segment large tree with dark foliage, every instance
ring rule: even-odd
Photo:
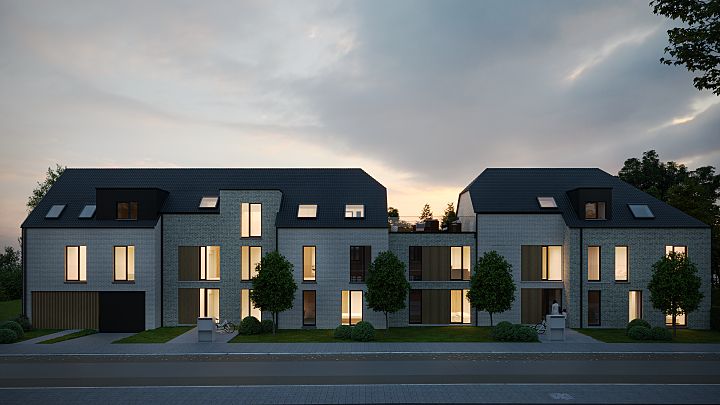
[[[701,74],[693,79],[694,86],[700,90],[707,89],[712,91],[715,95],[720,95],[720,0],[653,0],[649,3],[653,8],[653,13],[682,22],[683,26],[668,30],[669,45],[663,50],[670,58],[661,57],[660,62],[669,65],[683,65],[691,72],[697,72]]]
[[[251,279],[253,288],[250,292],[250,298],[260,310],[271,312],[273,320],[273,335],[276,331],[278,326],[278,315],[279,313],[292,308],[297,287],[293,275],[293,265],[282,255],[278,251],[273,251],[264,256],[257,268],[257,275]]]
[[[33,210],[40,202],[47,192],[62,174],[66,168],[56,163],[56,168],[48,167],[45,180],[42,182],[38,182],[36,187],[33,191],[26,204],[29,211]]]
[[[627,159],[619,173],[621,179],[698,219],[712,227],[712,265],[713,281],[716,285],[720,283],[720,206],[718,202],[720,195],[720,175],[715,174],[715,168],[711,166],[700,167],[694,170],[689,170],[686,166],[671,161],[663,163],[654,149],[644,153],[642,159],[634,158]]]
[[[21,253],[6,245],[4,253],[0,253],[0,301],[19,299],[22,295],[22,276]]]
[[[703,298],[703,294],[700,290],[702,283],[696,267],[686,255],[672,252],[668,255],[664,256],[653,265],[653,274],[648,286],[652,305],[663,313],[672,317],[673,335],[676,335],[677,316],[690,313],[697,310]]]

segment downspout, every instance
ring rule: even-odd
[[[583,326],[583,303],[584,299],[583,288],[583,270],[582,272],[583,264],[583,228],[580,228],[580,241],[579,245],[580,267],[579,276],[580,284],[579,282],[580,287],[579,294],[580,299],[579,300],[579,318],[580,322],[579,327],[582,328]]]
[[[22,314],[27,316],[27,266],[26,261],[27,253],[25,248],[27,245],[27,236],[26,229],[22,227],[21,236],[22,234],[21,240],[20,247],[22,270],[22,286],[23,284],[22,293]]]
[[[161,299],[160,304],[160,327],[164,327],[164,218],[161,213],[160,220],[160,230],[161,234],[160,247],[160,276],[161,280],[160,287],[160,295]]]

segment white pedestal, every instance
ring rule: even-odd
[[[204,318],[200,317],[197,321],[198,342],[214,342],[215,327],[215,323],[213,318]]]
[[[549,333],[549,339],[552,341],[565,341],[565,329],[566,317],[563,315],[547,315],[546,318],[547,329]]]

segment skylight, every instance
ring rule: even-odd
[[[538,202],[541,208],[557,208],[557,205],[555,200],[554,197],[537,197]]]
[[[316,218],[317,212],[317,205],[315,204],[300,204],[298,207],[298,218]]]
[[[216,208],[218,203],[219,198],[216,196],[203,196],[201,200],[199,206],[199,208]]]
[[[651,219],[655,217],[652,211],[647,204],[627,204],[632,213],[635,218],[642,219]]]
[[[96,210],[96,205],[85,205],[85,206],[79,215],[79,218],[83,219],[92,218]]]
[[[49,210],[47,213],[45,218],[49,218],[53,219],[59,217],[63,211],[65,207],[65,205],[53,205]]]

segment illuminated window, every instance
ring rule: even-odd
[[[206,196],[201,198],[201,200],[199,204],[199,208],[216,208],[218,203],[219,198],[216,196]]]
[[[116,218],[120,220],[137,220],[138,214],[138,202],[117,202]]]
[[[628,322],[629,322],[635,319],[642,319],[642,290],[633,290],[629,292],[629,315]]]
[[[600,281],[600,246],[588,246],[588,281]]]
[[[628,246],[615,246],[615,281],[628,281],[629,271],[629,267]]]
[[[86,246],[66,246],[65,251],[65,281],[70,282],[83,282],[87,281],[86,256]]]
[[[135,250],[134,246],[114,246],[114,281],[131,282],[135,280]]]
[[[355,290],[342,290],[341,295],[341,317],[343,325],[354,325],[363,320],[363,292]]]
[[[316,218],[317,210],[317,205],[302,204],[298,206],[298,218]]]
[[[241,203],[241,237],[261,237],[261,223],[262,205],[258,203]]]
[[[88,219],[93,217],[95,213],[96,209],[96,205],[85,205],[79,216],[80,219]]]
[[[537,200],[541,208],[557,208],[557,205],[555,200],[554,197],[537,197]]]
[[[220,281],[220,246],[200,246],[200,280],[215,281]]]
[[[262,248],[257,246],[241,246],[241,279],[246,282],[257,275],[257,266],[261,263],[262,255]]]
[[[601,326],[601,292],[597,290],[588,291],[588,326]]]
[[[467,297],[468,290],[450,290],[450,322],[455,323],[470,324],[470,303]]]
[[[199,316],[207,318],[213,318],[215,322],[219,322],[220,317],[219,314],[219,289],[210,289],[200,288],[200,295],[199,293],[200,301],[200,307]]]
[[[562,281],[562,246],[542,246],[541,250],[542,258],[541,279],[545,281]]]
[[[451,280],[470,280],[470,246],[454,246],[450,248],[451,250]]]
[[[253,316],[259,320],[261,320],[261,312],[260,308],[255,307],[254,303],[250,299],[250,289],[241,289],[241,318],[243,319],[249,316]]]
[[[651,219],[655,217],[652,211],[647,204],[627,204],[632,213],[635,218],[642,219]]]
[[[687,326],[686,318],[686,314],[682,314],[676,315],[676,326]],[[665,318],[665,322],[666,326],[672,326],[672,316],[670,315],[666,315]]]
[[[54,219],[59,217],[63,211],[65,207],[65,205],[53,205],[48,211],[45,217],[46,218],[50,219]]]
[[[605,212],[605,202],[589,202],[585,204],[585,219],[603,220],[606,219]]]
[[[348,218],[364,218],[364,205],[353,205],[349,204],[345,206],[345,217]]]
[[[303,246],[303,281],[316,281],[316,246]]]
[[[303,326],[316,326],[316,291],[312,290],[304,290],[303,293]]]
[[[665,248],[665,252],[666,256],[670,256],[670,253],[673,252],[679,255],[687,255],[687,248],[686,246],[666,245]]]

